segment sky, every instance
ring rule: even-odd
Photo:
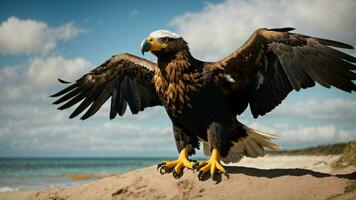
[[[47,97],[63,87],[57,82],[57,78],[68,80],[75,80],[79,77],[115,54],[126,52],[140,56],[140,43],[151,32],[158,29],[168,29],[181,35],[189,44],[192,53],[196,58],[208,61],[221,59],[240,46],[258,27],[296,27],[296,32],[340,41],[356,46],[356,12],[356,0],[335,1],[331,0],[282,0],[266,1],[262,0],[246,1],[239,0],[151,1],[45,1],[38,0],[18,1],[14,0],[8,1],[0,0],[0,157],[57,156],[101,156],[105,157],[132,156],[173,156],[177,154],[170,121],[162,107],[148,108],[136,115],[127,112],[124,116],[109,120],[109,107],[106,103],[96,115],[85,121],[77,119],[69,120],[68,115],[74,110],[59,111],[52,105],[53,99]],[[334,88],[328,89],[318,86],[311,89],[290,93],[280,106],[265,116],[254,119],[248,108],[242,115],[237,117],[242,123],[259,130],[278,134],[280,138],[274,141],[285,149],[291,149],[356,140],[356,93],[345,93]],[[155,61],[154,56],[147,54],[145,58]],[[348,50],[348,54],[356,55],[355,50]]]

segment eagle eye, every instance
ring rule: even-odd
[[[172,39],[168,37],[164,37],[163,39],[162,37],[162,42],[167,42],[171,40]]]

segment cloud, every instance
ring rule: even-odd
[[[2,125],[3,129],[0,132],[0,156],[7,155],[27,156],[31,155],[52,156],[56,155],[87,156],[112,156],[145,155],[160,154],[165,155],[169,154],[174,155],[176,151],[175,149],[173,137],[171,133],[171,129],[167,127],[132,125],[134,124],[127,124],[125,120],[115,121],[110,121],[94,124],[93,123],[67,119],[67,116],[60,114],[55,114],[56,111],[47,109],[45,111],[41,111],[41,115],[35,117],[29,122],[18,118],[16,122],[9,120]],[[23,107],[19,109],[27,112],[34,109]]]
[[[20,19],[16,17],[11,17],[4,21],[0,25],[0,54],[8,55],[25,54],[33,54],[37,53],[46,54],[56,48],[58,42],[68,40],[76,36],[83,31],[83,30],[75,26],[73,22],[56,27],[51,27],[44,22],[30,19]]]
[[[35,87],[43,88],[47,88],[52,86],[57,82],[57,78],[68,80],[74,80],[78,79],[80,75],[84,74],[88,70],[88,66],[91,66],[90,62],[82,58],[66,59],[61,56],[55,56],[57,57],[40,58],[36,58],[31,60],[27,71],[27,76],[28,80],[32,82]]]
[[[347,142],[352,140],[356,140],[356,129],[347,130],[342,128],[339,128],[332,124],[328,125],[305,126],[301,126],[293,124],[283,123],[285,124],[273,124],[272,126],[268,126],[258,123],[254,122],[249,124],[249,126],[256,129],[264,132],[268,132],[276,134],[280,137],[276,140],[274,142],[281,145],[285,149],[295,149],[326,144],[330,144],[343,142]]]
[[[0,127],[0,156],[63,156],[67,155],[74,156],[120,156],[139,155],[143,156],[156,155],[174,155],[176,151],[171,127],[166,123],[154,123],[161,115],[152,109],[145,110],[145,114],[150,118],[136,118],[132,120],[132,115],[127,112],[124,117],[117,117],[115,120],[109,121],[109,108],[108,104],[102,109],[91,119],[84,121],[67,118],[71,110],[67,110],[59,112],[51,103],[51,99],[47,97],[40,104],[33,99],[29,98],[24,102],[14,102],[0,105]]]
[[[333,125],[323,125],[325,126],[305,127],[294,127],[283,130],[280,134],[280,139],[277,141],[283,144],[287,147],[294,148],[301,148],[310,146],[314,146],[324,144],[330,144],[342,142],[347,142],[352,140],[356,140],[356,130],[345,130],[337,128]]]
[[[339,120],[351,120],[356,121],[356,100],[336,98],[335,99],[315,100],[314,99],[302,102],[295,102],[283,103],[272,112],[271,112],[270,116],[278,116],[298,118],[309,119],[317,119],[324,120],[322,119]]]
[[[44,57],[39,57],[31,58],[28,62],[22,66],[9,66],[5,67],[0,70],[0,84],[2,85],[2,89],[0,92],[0,100],[10,102],[20,100],[26,96],[26,99],[31,98],[46,97],[49,95],[50,91],[54,89],[58,82],[57,79],[60,78],[71,81],[78,79],[83,74],[91,68],[92,64],[83,58],[67,59],[61,56]]]
[[[55,91],[49,83],[47,88],[33,89],[37,83],[24,81],[23,83],[17,84],[17,88],[25,88],[22,92],[21,98],[4,101],[1,92],[0,117],[0,156],[112,156],[120,156],[139,155],[143,156],[156,155],[174,155],[176,150],[172,133],[172,129],[169,125],[168,119],[160,120],[164,113],[160,107],[148,108],[143,112],[138,115],[131,115],[129,109],[123,117],[117,116],[116,120],[109,121],[109,112],[110,106],[109,102],[105,103],[95,116],[85,121],[74,119],[72,120],[67,117],[73,109],[58,111],[51,103],[55,100],[47,96],[50,94],[49,90]],[[7,69],[0,72],[0,77],[6,74],[14,74]],[[11,82],[5,82],[4,87],[10,87]],[[23,73],[19,79],[26,77],[28,73]]]
[[[247,40],[254,30],[263,27],[280,27],[291,26],[297,28],[298,32],[312,35],[320,37],[325,37],[350,43],[354,43],[354,35],[356,31],[354,24],[356,20],[356,15],[352,14],[356,8],[356,2],[352,0],[338,1],[328,0],[324,1],[310,0],[278,0],[274,1],[254,0],[250,1],[236,0],[228,0],[221,3],[213,4],[209,3],[200,12],[189,12],[182,15],[178,16],[171,20],[170,25],[177,27],[178,31],[188,42],[194,55],[201,59],[214,60],[220,59],[235,50]]]

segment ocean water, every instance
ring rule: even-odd
[[[87,183],[95,180],[101,178],[115,174],[126,172],[136,169],[152,165],[157,164],[162,160],[171,160],[174,158],[0,158],[0,192],[18,191],[27,190],[36,190],[44,188],[66,187],[78,184]]]

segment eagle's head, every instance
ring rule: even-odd
[[[141,44],[141,51],[143,55],[145,51],[146,52],[149,51],[158,57],[166,57],[171,55],[172,56],[179,52],[183,52],[185,51],[189,52],[189,49],[187,44],[181,36],[175,33],[165,30],[159,30],[152,32]]]

